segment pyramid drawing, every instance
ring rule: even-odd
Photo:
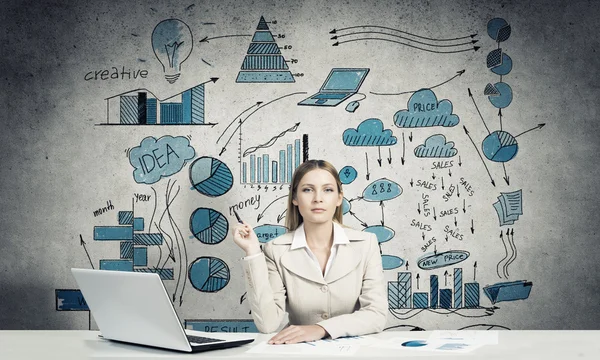
[[[261,16],[255,33],[249,47],[236,81],[238,83],[290,83],[295,81],[279,48],[263,16]]]

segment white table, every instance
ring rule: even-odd
[[[234,358],[241,359],[261,359],[265,358],[276,359],[302,358],[304,357],[287,355],[271,356],[244,353],[255,344],[253,343],[235,348],[212,351],[194,354],[180,353],[157,349],[117,343],[100,339],[98,331],[0,331],[0,359],[46,359],[125,358],[133,358],[188,359],[192,358],[213,359]],[[350,356],[337,356],[341,359],[365,359],[412,357],[419,359],[483,359],[487,360],[502,359],[516,360],[521,359],[533,360],[538,359],[550,360],[591,359],[600,359],[600,331],[498,331],[498,345],[487,345],[472,352],[464,354],[417,353],[403,350],[366,347],[361,347],[357,354]],[[431,332],[400,332],[388,331],[377,335],[379,339],[389,339],[397,337],[411,337],[417,339],[427,339]],[[258,342],[267,340],[271,335],[253,334]],[[212,333],[213,337],[228,336],[223,333]],[[311,357],[312,360],[320,357]]]

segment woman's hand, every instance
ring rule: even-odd
[[[327,333],[324,328],[318,325],[313,325],[293,326],[293,325],[284,329],[268,341],[269,344],[293,344],[303,342],[308,342],[321,339],[327,335]]]
[[[238,223],[232,228],[233,234],[233,240],[246,254],[248,256],[259,253],[261,251],[260,244],[256,235],[251,226],[247,223],[243,221],[243,224]]]

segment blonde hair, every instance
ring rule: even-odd
[[[289,231],[295,231],[303,222],[303,218],[299,211],[297,206],[293,204],[293,200],[295,200],[299,184],[304,175],[313,170],[318,169],[322,169],[328,171],[335,179],[337,186],[338,193],[342,194],[342,184],[337,170],[332,164],[324,160],[307,160],[296,168],[293,174],[288,197],[286,220],[286,226]],[[336,208],[336,209],[332,220],[340,224],[343,224],[343,219],[342,204]]]

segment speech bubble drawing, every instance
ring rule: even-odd
[[[362,197],[365,201],[376,202],[390,200],[401,195],[403,191],[402,187],[398,184],[392,181],[385,178],[382,178],[373,182],[366,187],[363,192]]]
[[[190,144],[188,138],[184,137],[174,137],[167,135],[157,139],[151,136],[144,138],[140,144],[129,152],[129,159],[130,163],[134,168],[133,174],[134,180],[138,183],[152,184],[157,182],[163,177],[167,177],[175,174],[181,170],[188,160],[194,159],[195,154],[195,150]]]

